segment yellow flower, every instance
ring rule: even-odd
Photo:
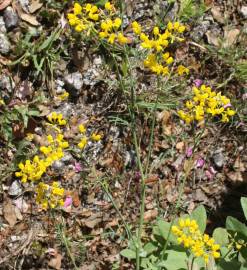
[[[117,18],[114,20],[113,27],[115,27],[117,29],[121,26],[122,22],[123,21],[119,18]]]
[[[110,11],[114,8],[113,7],[110,2],[106,2],[104,6],[106,10]]]
[[[184,73],[188,74],[189,73],[189,69],[183,66],[184,65],[179,65],[177,68],[177,72],[179,76],[180,74],[180,76],[184,74]]]
[[[75,15],[78,15],[82,13],[82,6],[80,4],[76,3],[75,2],[73,10]]]
[[[84,134],[86,131],[86,129],[84,125],[82,124],[81,123],[78,127],[80,133]]]
[[[154,35],[157,36],[158,36],[160,32],[159,33],[159,28],[158,27],[154,27],[153,30]]]
[[[32,141],[34,137],[34,134],[30,133],[28,133],[26,134],[26,138],[28,141]]]
[[[122,33],[118,33],[118,37],[116,38],[118,38],[118,42],[121,44],[125,44],[128,43],[128,38],[123,35]]]
[[[166,59],[166,62],[168,65],[173,63],[174,61],[173,57],[169,57],[170,58]]]
[[[101,140],[101,135],[94,133],[91,135],[91,139],[94,141],[96,141],[96,142]]]
[[[141,27],[139,23],[135,21],[132,23],[132,27],[135,34],[140,35],[141,33]]]
[[[116,34],[112,33],[111,33],[108,39],[108,42],[111,44],[113,44],[115,40],[116,36]]]
[[[88,138],[85,137],[81,138],[81,139],[78,145],[78,146],[80,149],[84,149],[87,143],[87,139]]]

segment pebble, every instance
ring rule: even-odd
[[[192,32],[191,37],[197,42],[198,42],[202,39],[204,35],[208,30],[210,26],[210,22],[208,21],[203,21],[203,22],[194,28]]]
[[[28,0],[18,0],[18,1],[20,4],[23,10],[27,13],[29,13],[29,9],[30,1]]]
[[[0,16],[0,33],[6,33],[7,30],[5,24],[4,20],[2,16]]]
[[[73,160],[73,156],[69,153],[65,153],[63,157],[62,156],[61,160],[64,164],[68,164],[72,162]]]
[[[69,89],[73,91],[73,94],[76,94],[73,90],[79,91],[82,87],[83,85],[83,78],[81,73],[79,72],[75,72],[70,74],[69,73],[66,77],[65,75],[64,81],[66,85]]]
[[[65,166],[64,162],[60,161],[62,160],[57,160],[52,164],[52,168],[56,170],[56,171],[63,170]]]
[[[11,185],[8,190],[8,194],[11,196],[17,196],[21,194],[22,193],[22,189],[21,185],[17,179],[16,181],[14,181]]]
[[[12,7],[8,6],[10,7],[7,7],[4,11],[4,15],[3,15],[5,23],[6,28],[9,30],[17,26],[18,24],[18,16],[15,11],[14,11]]]
[[[222,152],[223,151],[220,147],[220,149],[218,149],[213,153],[212,158],[214,163],[216,167],[220,169],[221,168],[222,168],[225,162],[225,158]]]
[[[10,77],[6,75],[2,75],[1,77],[0,75],[0,89],[5,90],[6,90],[10,93],[12,93],[12,91],[15,87],[15,83],[14,82]]]
[[[83,84],[87,86],[93,86],[98,83],[99,72],[94,68],[90,68],[84,73],[83,80]]]
[[[73,107],[71,103],[64,103],[62,106],[57,109],[57,113],[62,113],[63,117],[66,119],[70,118],[71,114],[72,116],[73,111]]]
[[[242,8],[240,10],[241,15],[246,19],[247,19],[247,6],[242,6]]]
[[[10,43],[7,37],[4,33],[0,33],[0,53],[5,55],[9,53],[10,49]]]

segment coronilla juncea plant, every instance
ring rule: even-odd
[[[182,245],[187,249],[196,257],[201,257],[204,259],[205,263],[209,263],[208,262],[211,256],[212,257],[216,259],[220,257],[220,245],[216,244],[214,239],[210,237],[210,236],[206,234],[202,234],[199,229],[199,227],[196,221],[192,219],[192,220],[189,218],[185,219],[179,219],[178,224],[173,226],[172,227],[172,233],[177,236],[177,239],[178,243]]]
[[[51,184],[53,185],[46,184],[42,182],[40,182],[37,186],[35,190],[36,192],[36,202],[41,205],[44,210],[46,210],[49,208],[53,208],[64,205],[64,199],[63,201],[64,194],[64,190],[59,183],[59,182],[56,181]]]
[[[82,133],[82,136],[79,141],[78,146],[80,149],[84,149],[88,143],[88,142],[91,138],[91,141],[96,142],[100,141],[102,137],[101,135],[93,132],[89,138],[85,135],[87,130],[86,131],[86,127],[82,124],[81,124],[78,126],[78,130],[81,135]]]
[[[142,27],[138,22],[134,21],[132,24],[133,31],[136,35],[140,41],[140,46],[148,51],[148,55],[144,61],[144,66],[150,70],[158,75],[168,76],[171,70],[170,66],[174,63],[174,59],[169,51],[169,46],[175,42],[182,42],[184,39],[178,36],[185,31],[185,26],[180,24],[179,22],[174,22],[176,23],[169,22],[165,30],[161,30],[160,28],[156,26],[153,28],[151,36],[149,36],[142,31]],[[176,70],[178,75],[188,74],[190,70],[182,65],[179,65]]]
[[[189,124],[194,121],[199,121],[199,122],[204,120],[208,117],[220,117],[221,122],[229,122],[230,117],[236,114],[236,111],[232,109],[232,105],[231,104],[230,99],[220,93],[215,93],[209,86],[203,85],[199,88],[193,86],[193,97],[185,103],[185,110],[179,110],[178,113],[179,117],[187,124]]]
[[[53,112],[47,116],[47,118],[49,121],[50,122],[54,124],[58,124],[59,126],[63,126],[67,124],[67,121],[64,119],[62,114],[60,113]]]

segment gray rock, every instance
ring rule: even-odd
[[[5,90],[9,91],[8,92],[8,93],[12,93],[12,91],[15,87],[15,84],[11,77],[8,76],[3,74],[4,75],[0,76],[0,89]]]
[[[0,16],[0,32],[2,33],[6,33],[7,30],[5,24],[4,20],[2,16]]]
[[[66,77],[65,75],[64,81],[69,90],[71,90],[73,91],[72,94],[75,94],[74,90],[78,91],[82,88],[83,84],[83,78],[81,73],[79,72],[75,72],[70,74],[69,73]]]
[[[18,16],[15,11],[14,11],[12,7],[8,6],[10,7],[7,7],[4,11],[4,15],[3,15],[5,23],[5,25],[8,30],[13,28],[17,26],[18,24]]]
[[[52,168],[57,171],[63,170],[65,166],[65,165],[61,160],[57,160],[53,162],[55,163],[52,164]]]
[[[71,116],[73,112],[73,108],[71,103],[65,103],[55,111],[57,111],[57,113],[62,113],[63,117],[66,119],[67,119]]]
[[[83,75],[83,84],[87,86],[93,86],[97,83],[99,82],[99,78],[100,74],[95,68],[89,68]]]
[[[62,156],[61,160],[64,164],[68,164],[72,162],[74,160],[72,155],[69,153],[65,153],[63,157]]]
[[[14,181],[11,185],[8,190],[8,194],[11,196],[17,196],[21,194],[22,193],[22,189],[21,185],[17,179],[16,181]]]
[[[247,19],[247,6],[242,6],[242,8],[240,10],[241,15],[246,19]]]
[[[203,22],[194,28],[191,34],[191,37],[197,42],[199,42],[202,38],[204,35],[208,30],[210,26],[210,22],[208,21],[203,21]]]
[[[27,13],[29,13],[29,9],[30,1],[28,0],[18,0],[18,1],[20,4],[23,10]]]
[[[225,162],[225,158],[222,152],[224,150],[220,148],[221,149],[218,149],[213,153],[212,158],[214,163],[216,167],[220,169],[221,168],[222,168]]]
[[[7,37],[4,33],[0,33],[0,53],[5,55],[9,53],[10,49],[10,43]]]

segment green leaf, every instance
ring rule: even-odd
[[[120,254],[124,257],[125,257],[129,259],[135,259],[136,257],[136,252],[130,249],[125,249],[121,251]]]
[[[226,229],[230,231],[237,232],[241,234],[246,237],[247,237],[247,229],[246,225],[236,219],[236,218],[229,216],[228,218],[227,216],[226,223]]]
[[[241,205],[246,219],[247,221],[247,197],[241,197]]]
[[[226,246],[229,242],[227,230],[224,228],[218,227],[220,228],[216,228],[213,233],[213,238],[215,239],[216,243],[222,246]]]
[[[164,239],[169,241],[170,242],[177,244],[176,236],[172,233],[170,227],[171,227],[171,223],[169,223],[163,220],[159,220],[157,223],[158,227],[159,230],[158,230],[160,237],[161,235]],[[169,233],[170,230],[170,235]],[[168,238],[169,236],[169,240]]]
[[[150,254],[157,250],[157,245],[153,244],[155,243],[149,242],[144,246],[144,250],[148,253],[146,254]]]
[[[242,265],[241,264],[240,270],[247,270],[247,263],[246,263]]]
[[[168,270],[186,270],[187,268],[187,260],[188,258],[185,252],[178,251],[174,250],[168,250],[165,252],[166,260],[160,262],[159,265],[159,266],[164,267]]]
[[[191,217],[193,219],[195,219],[198,224],[199,228],[201,232],[201,233],[205,233],[204,232],[206,228],[207,215],[206,212],[205,207],[202,205],[198,207],[192,212]]]
[[[221,270],[240,270],[241,265],[238,261],[234,260],[236,261],[232,261],[228,262],[222,259],[219,263],[218,266],[218,268],[216,269]]]

